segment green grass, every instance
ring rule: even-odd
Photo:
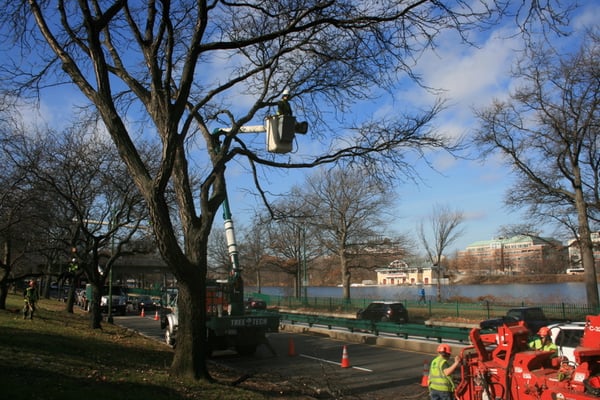
[[[223,383],[175,379],[167,374],[174,352],[163,344],[143,337],[118,326],[104,323],[101,330],[90,330],[88,315],[81,313],[69,314],[64,311],[65,304],[52,300],[43,300],[39,302],[37,314],[33,320],[23,320],[21,312],[22,300],[20,296],[8,295],[6,310],[0,310],[0,385],[3,399],[70,400],[193,399],[242,399],[252,400],[265,398],[262,394],[233,387]]]

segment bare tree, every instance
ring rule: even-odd
[[[266,224],[256,215],[250,226],[246,231],[243,237],[244,238],[241,244],[240,249],[241,256],[245,270],[254,274],[258,293],[261,293],[262,283],[262,274],[266,266],[266,262],[268,254],[267,252],[269,241],[267,235],[267,231]]]
[[[251,167],[305,168],[346,158],[358,159],[375,174],[402,174],[411,171],[404,157],[406,149],[450,148],[449,140],[430,131],[429,123],[439,110],[438,104],[418,115],[399,116],[397,121],[379,121],[356,130],[354,136],[341,129],[330,129],[330,109],[342,116],[355,101],[373,96],[372,86],[391,90],[403,70],[416,79],[409,69],[419,52],[435,44],[436,36],[446,29],[456,29],[467,42],[467,30],[479,27],[508,11],[503,1],[493,2],[476,11],[469,1],[459,0],[451,7],[434,0],[413,3],[402,0],[387,0],[364,6],[353,1],[276,0],[243,2],[159,1],[133,3],[121,0],[110,2],[86,1],[53,3],[38,1],[18,2],[3,0],[2,31],[13,36],[2,43],[16,43],[25,50],[12,52],[16,58],[3,60],[1,82],[12,84],[16,95],[66,81],[72,81],[99,113],[120,154],[147,203],[160,252],[179,281],[178,309],[179,313],[178,343],[171,368],[174,375],[211,379],[206,368],[206,309],[204,305],[207,268],[207,241],[217,211],[226,196],[225,165],[244,156]],[[309,160],[278,158],[254,149],[239,134],[242,126],[269,113],[272,105],[286,87],[314,127],[313,138],[321,140],[321,152]],[[160,141],[161,158],[156,169],[149,168],[138,149],[135,121],[149,122]],[[562,11],[533,2],[531,8],[518,8],[517,20],[525,27],[541,18],[551,26],[562,18]],[[205,151],[205,158],[195,160],[204,172],[199,190],[192,185],[186,145],[195,132]],[[175,191],[180,231],[173,222],[165,194],[170,186]],[[33,62],[22,62],[20,55],[29,54],[29,46],[36,48]],[[231,128],[214,134],[209,124],[218,124]],[[244,93],[244,101],[231,106],[232,99]]]
[[[576,231],[585,272],[587,302],[593,306],[599,306],[599,301],[591,235],[590,220],[598,221],[600,198],[600,152],[598,148],[598,129],[600,119],[600,37],[592,31],[587,36],[580,49],[572,54],[561,55],[551,48],[537,44],[530,45],[525,56],[514,72],[522,83],[505,102],[497,100],[490,107],[476,112],[481,124],[474,140],[485,153],[500,152],[519,179],[507,195],[506,203],[516,207],[527,205],[532,217],[572,224],[571,216],[576,215]]]
[[[418,236],[425,249],[428,258],[436,270],[437,280],[437,302],[441,301],[441,282],[443,277],[444,265],[443,255],[446,249],[453,243],[465,232],[460,226],[464,220],[463,211],[453,210],[448,206],[438,204],[433,207],[433,211],[429,217],[427,226],[422,220],[418,228]]]
[[[364,168],[349,168],[344,170],[340,169],[321,170],[308,178],[302,199],[310,217],[309,221],[321,234],[321,244],[329,253],[337,256],[342,279],[343,297],[349,300],[352,268],[360,265],[352,263],[352,259],[364,254],[364,250],[372,244],[372,238],[378,236],[382,238],[387,219],[386,214],[395,196],[369,174]]]
[[[123,253],[123,248],[138,231],[139,225],[147,219],[146,206],[120,158],[112,150],[113,145],[98,132],[85,125],[76,125],[62,133],[13,130],[1,140],[5,153],[10,155],[11,164],[21,171],[28,185],[36,188],[38,198],[53,197],[53,205],[61,214],[61,219],[38,218],[49,226],[59,227],[54,242],[62,248],[64,262],[72,257],[76,258],[69,275],[72,279],[83,272],[93,288],[93,297],[91,301],[90,327],[99,328],[102,317],[100,309],[100,295],[113,264]],[[67,304],[68,311],[72,312],[74,284],[71,289]],[[76,250],[71,254],[71,248]]]

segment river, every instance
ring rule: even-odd
[[[569,282],[565,283],[523,284],[498,284],[464,285],[458,284],[442,285],[442,298],[449,299],[455,297],[470,298],[474,300],[486,296],[511,302],[517,302],[521,301],[533,303],[560,303],[583,304],[587,303],[586,299],[585,284],[581,282]],[[419,286],[359,286],[351,288],[351,298],[365,298],[377,300],[398,300],[417,299]],[[342,287],[323,287],[309,286],[307,290],[308,297],[329,297],[338,298],[342,297]],[[263,287],[261,292],[265,294],[288,296],[293,295],[293,289],[282,287]],[[437,286],[425,285],[426,294],[427,298],[435,298],[437,293]],[[247,293],[256,292],[256,288],[250,287],[245,289]]]

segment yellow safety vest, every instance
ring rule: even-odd
[[[537,338],[529,342],[528,346],[532,349],[542,351],[553,351],[557,352],[558,348],[555,344],[551,342],[544,344],[541,338]]]
[[[431,363],[429,372],[428,383],[429,389],[434,390],[445,392],[452,392],[454,389],[454,383],[451,377],[446,375],[443,371],[444,369],[448,368],[449,364],[447,360],[439,354]]]

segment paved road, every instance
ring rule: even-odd
[[[315,333],[296,333],[283,331],[268,336],[270,346],[261,345],[253,357],[241,357],[231,351],[216,352],[212,360],[249,375],[267,373],[279,376],[282,381],[292,381],[316,393],[321,393],[327,397],[350,399],[372,400],[403,399],[427,399],[426,390],[420,386],[424,362],[432,359],[431,354],[337,340]],[[153,320],[154,315],[148,315],[144,318],[137,316],[114,317],[115,323],[135,330],[146,336],[163,341],[163,332],[160,328],[160,322]],[[348,368],[342,368],[344,345],[346,350]]]

